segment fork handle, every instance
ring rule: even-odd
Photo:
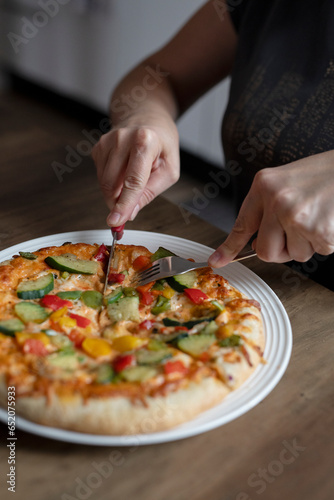
[[[243,252],[239,253],[232,261],[233,262],[240,261],[245,259],[250,258],[257,255],[255,251],[253,250],[249,250],[251,251]],[[208,263],[206,262],[193,262],[192,265],[193,266],[192,269],[207,267],[208,267]]]

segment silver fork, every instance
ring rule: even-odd
[[[169,256],[157,260],[147,269],[137,273],[133,281],[136,286],[142,286],[152,281],[180,274],[183,274],[194,269],[208,267],[208,262],[192,262],[186,259],[176,256]],[[246,252],[242,252],[233,259],[233,262],[243,260],[255,256],[256,252],[252,250]]]

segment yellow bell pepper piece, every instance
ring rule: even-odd
[[[217,331],[216,334],[218,338],[226,338],[231,336],[236,333],[237,333],[235,328],[236,322],[232,320],[228,323],[224,325],[219,326]]]
[[[139,348],[147,342],[146,340],[130,335],[126,335],[119,337],[115,338],[112,342],[112,347],[116,350],[120,352],[124,352]]]
[[[37,339],[43,342],[44,346],[50,344],[50,340],[49,336],[42,332],[38,333],[17,332],[16,331],[15,336],[15,337],[17,341],[20,345],[23,345],[26,340],[33,338],[33,339]]]
[[[50,315],[50,319],[55,322],[58,322],[60,318],[66,315],[68,310],[69,309],[65,306],[55,311]]]
[[[72,328],[76,327],[76,320],[67,316],[62,316],[58,321],[59,326],[62,327]]]
[[[163,290],[162,294],[165,298],[169,299],[173,297],[175,293],[175,292],[171,287],[167,287]]]
[[[85,352],[92,357],[97,358],[103,356],[107,356],[112,353],[112,348],[110,344],[110,343],[103,339],[89,337],[84,340],[82,344],[82,347]]]

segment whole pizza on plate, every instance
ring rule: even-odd
[[[188,421],[216,404],[245,381],[263,359],[264,337],[260,305],[237,290],[209,267],[136,287],[133,283],[137,272],[150,266],[153,261],[173,253],[161,247],[153,254],[143,246],[117,244],[105,295],[103,291],[110,248],[103,244],[66,243],[32,252],[22,252],[0,265],[0,403],[6,409],[8,387],[15,387],[17,414],[40,424],[82,432],[109,435],[135,434],[161,431]]]

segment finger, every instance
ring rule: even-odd
[[[140,148],[132,148],[126,169],[122,186],[122,191],[111,213],[108,217],[107,222],[110,226],[125,223],[131,216],[138,203],[150,177],[152,166],[156,158],[157,152],[151,148],[147,147],[147,144]]]
[[[231,232],[224,242],[209,258],[209,265],[213,267],[221,267],[231,262],[236,255],[242,250],[260,226],[263,214],[261,201],[260,197],[257,197],[252,194],[248,194],[243,203],[234,226]]]
[[[167,189],[177,181],[179,177],[179,160],[177,158],[173,165],[174,169],[167,168],[164,161],[160,160],[158,161],[158,165],[155,165],[155,169],[151,173],[150,177],[147,183],[129,220],[133,220],[141,209],[148,204],[157,196],[163,192]]]
[[[295,229],[288,228],[286,229],[287,247],[287,251],[290,257],[290,259],[294,260],[298,262],[306,262],[312,257],[315,252],[310,242],[302,235],[298,233]]]
[[[125,144],[120,148],[116,148],[114,144],[108,143],[108,155],[102,157],[100,158],[97,154],[95,161],[97,170],[97,174],[101,190],[106,201],[108,208],[112,210],[121,191],[124,175],[123,173],[129,160],[129,154],[127,145]]]
[[[285,231],[274,213],[266,212],[263,217],[258,232],[255,247],[258,257],[262,260],[268,262],[285,262],[291,260],[286,247],[286,238]]]

